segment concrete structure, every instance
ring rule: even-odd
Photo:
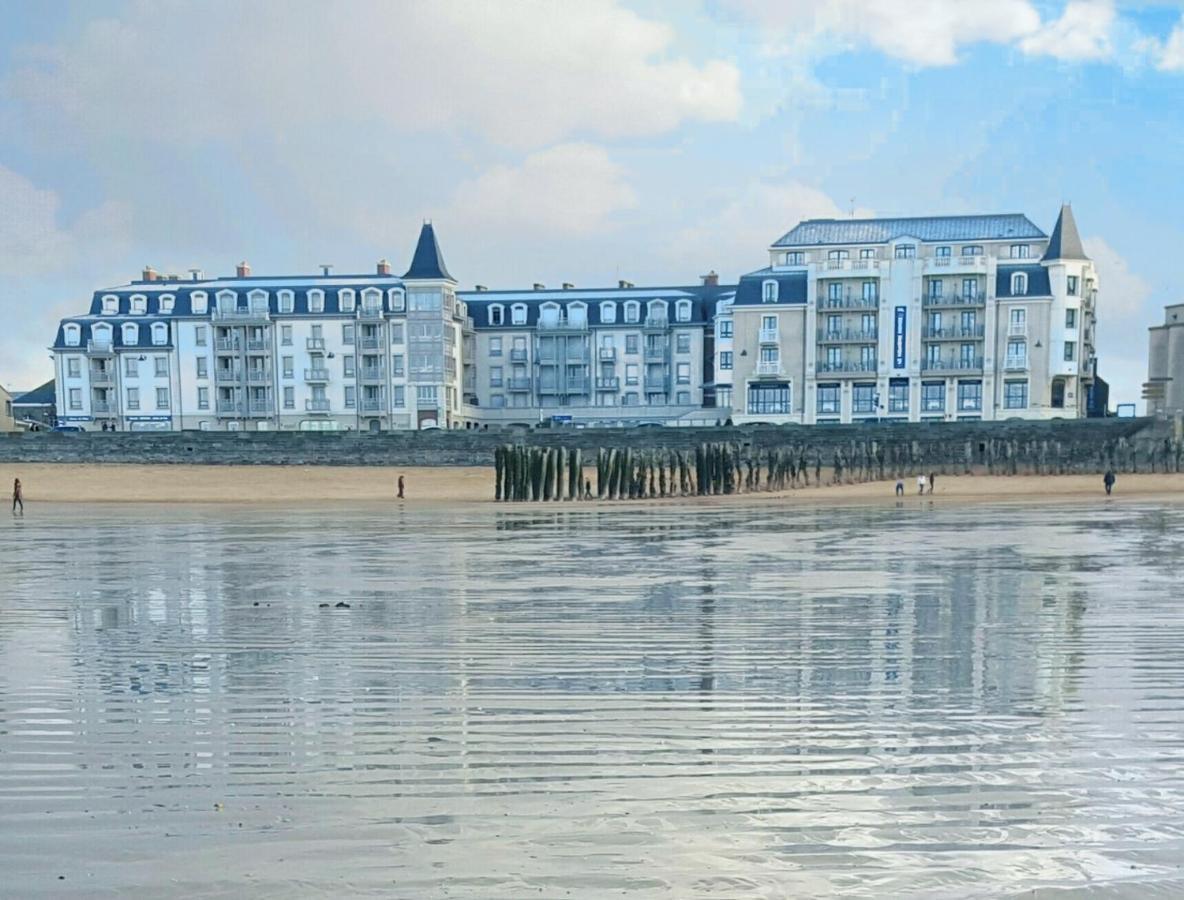
[[[1144,384],[1144,397],[1147,402],[1147,414],[1152,415],[1172,415],[1184,412],[1184,302],[1166,306],[1164,324],[1149,327],[1148,381]]]
[[[720,421],[816,424],[886,418],[903,422],[1084,417],[1093,376],[1096,275],[1082,248],[1071,210],[1064,206],[1050,238],[1023,215],[803,221],[769,248],[770,265],[724,286],[713,272],[693,286],[578,288],[566,283],[559,289],[457,292],[431,225],[424,225],[409,270],[400,278],[381,260],[374,275],[254,277],[244,262],[233,278],[162,276],[148,267],[139,281],[94,293],[88,315],[63,319],[54,346],[58,421],[92,430],[396,430],[565,422],[587,425],[708,424]]]
[[[14,417],[12,401],[12,395],[2,386],[0,386],[0,432],[12,432],[17,430]]]

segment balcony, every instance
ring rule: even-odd
[[[114,349],[111,341],[103,341],[89,340],[87,346],[87,352],[92,355],[102,355],[109,356],[114,354]]]
[[[512,362],[526,362],[528,359],[528,353],[526,349],[522,348],[516,348],[510,350],[510,358]]]
[[[664,362],[667,355],[667,351],[665,347],[658,347],[646,346],[644,353],[644,358],[647,362],[651,361],[658,362]]]
[[[246,341],[246,347],[247,351],[257,353],[269,351],[270,342],[265,339],[250,339]]]
[[[982,357],[976,357],[965,359],[923,359],[921,368],[923,372],[936,373],[956,373],[982,370],[984,361]]]
[[[881,264],[880,259],[870,258],[865,258],[852,261],[852,270],[870,270],[879,269]]]
[[[531,379],[528,377],[512,377],[505,380],[507,390],[514,392],[529,392],[531,389]]]
[[[664,330],[670,327],[670,323],[669,318],[665,316],[648,316],[644,322],[643,328],[649,330]]]
[[[247,370],[247,379],[248,383],[257,384],[269,384],[272,380],[272,373],[270,369],[265,369],[253,368]]]
[[[599,391],[615,391],[619,390],[620,384],[620,377],[598,377],[596,380],[596,389]]]
[[[819,329],[817,339],[819,343],[874,343],[878,341],[878,332],[875,328],[871,330],[853,329]]]
[[[760,377],[782,377],[783,371],[779,361],[759,361],[756,366],[756,375]]]
[[[764,343],[778,343],[779,339],[779,331],[776,329],[769,329],[763,328],[759,330],[759,342]]]
[[[91,369],[89,379],[91,384],[96,386],[109,385],[114,385],[114,371],[109,369],[105,370],[101,370]]]
[[[237,353],[241,351],[242,347],[242,343],[236,338],[218,338],[215,342],[215,348],[217,353]]]
[[[380,397],[363,397],[360,402],[360,408],[362,412],[369,413],[377,413],[384,412],[386,408],[385,400]]]
[[[615,347],[600,347],[598,351],[598,358],[602,361],[606,361],[611,362],[616,360],[617,352]]]
[[[567,378],[564,384],[564,391],[569,394],[587,394],[589,391],[589,379],[581,377]]]
[[[243,377],[243,370],[239,368],[233,368],[215,367],[215,381],[218,383],[233,383],[241,381]]]
[[[985,306],[985,294],[970,294],[964,295],[950,294],[948,295],[927,295],[923,297],[922,302],[923,307],[930,308],[940,308],[981,307]]]
[[[820,362],[816,364],[816,372],[823,373],[874,373],[878,370],[876,362],[853,361],[840,360],[836,362]]]
[[[385,367],[380,366],[362,366],[360,369],[360,377],[363,382],[375,382],[385,380]]]
[[[586,319],[581,319],[574,321],[570,320],[565,317],[560,317],[556,319],[545,319],[541,318],[538,320],[537,327],[540,331],[568,331],[581,332],[586,331],[588,326]]]
[[[851,260],[847,259],[828,259],[825,263],[826,270],[831,271],[838,271],[849,270],[851,267]]]
[[[269,399],[254,399],[249,401],[247,408],[248,415],[255,417],[263,417],[270,416],[273,412],[273,402]]]
[[[244,405],[242,402],[228,399],[218,398],[216,406],[217,414],[221,416],[241,416],[244,410]]]
[[[304,370],[304,378],[305,382],[322,383],[330,381],[330,373],[328,369],[322,368],[308,368]]]
[[[253,308],[235,308],[219,308],[214,310],[212,318],[216,322],[239,324],[266,322],[270,319],[269,309]]]
[[[108,401],[94,400],[91,405],[92,414],[97,415],[108,415],[115,412],[114,404]]]
[[[307,412],[320,413],[328,413],[330,410],[330,400],[326,398],[305,399],[305,408]]]
[[[382,349],[383,343],[380,337],[376,336],[364,336],[359,338],[358,345],[362,350],[375,350]]]
[[[1004,368],[1008,371],[1027,371],[1029,367],[1027,356],[1009,356],[1005,358]]]
[[[932,328],[927,325],[922,330],[923,337],[928,340],[940,341],[947,340],[969,340],[982,339],[984,335],[984,325],[979,325],[964,327],[957,326],[946,328]]]
[[[646,394],[663,393],[668,393],[670,389],[670,379],[666,377],[650,377],[646,376],[644,384],[644,390]]]
[[[310,351],[319,351],[323,352],[325,349],[325,340],[322,338],[311,337],[306,339],[306,349]]]
[[[381,306],[363,305],[358,311],[357,315],[358,319],[365,320],[381,320],[383,316],[383,310]]]
[[[837,298],[827,297],[819,302],[819,308],[828,309],[872,310],[877,309],[879,304],[878,297],[866,297],[849,295],[845,297]]]

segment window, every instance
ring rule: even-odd
[[[830,250],[828,253],[828,260],[844,260],[849,258],[849,251],[845,250]]]
[[[875,384],[855,384],[852,389],[852,409],[854,414],[867,414],[876,412],[876,405]]]
[[[928,283],[928,296],[932,299],[940,299],[943,294],[943,282],[939,280],[930,280]]]
[[[147,298],[143,295],[133,295],[130,299],[130,312],[134,315],[142,315],[146,314],[147,308]]]
[[[340,289],[338,293],[339,307],[342,312],[352,313],[355,308],[355,292],[351,289]]]
[[[676,395],[675,401],[677,405],[691,405],[691,394],[687,391],[679,391]]]
[[[282,370],[282,377],[286,379],[290,379],[294,377],[294,356],[283,356],[281,360]]]
[[[504,307],[499,304],[494,304],[489,307],[489,324],[492,326],[500,326],[504,324]]]
[[[280,313],[292,313],[294,310],[294,293],[290,290],[282,290],[278,292],[278,309]]]
[[[733,394],[731,387],[718,387],[716,390],[716,407],[731,407]]]
[[[69,408],[72,410],[80,410],[82,406],[82,392],[80,388],[69,388]]]
[[[207,328],[203,325],[199,325],[194,328],[195,346],[202,347],[207,346]]]
[[[405,405],[405,388],[401,385],[392,386],[392,405],[396,408],[403,408]]]
[[[139,341],[139,326],[132,324],[125,324],[122,329],[122,337],[124,345],[131,346],[137,345]]]
[[[638,347],[639,346],[638,335],[634,334],[626,335],[626,348],[625,352],[628,354],[635,354],[639,352]]]
[[[733,351],[720,351],[719,356],[719,368],[722,370],[731,370],[733,367]]]
[[[354,343],[355,339],[355,329],[353,324],[349,323],[344,323],[342,327],[342,340],[344,344],[349,345]]]
[[[877,285],[875,281],[864,281],[862,284],[862,297],[864,301],[877,301]]]
[[[1067,277],[1067,293],[1071,296],[1076,296],[1078,292],[1078,285],[1079,281],[1078,276],[1071,275]]]
[[[198,409],[203,410],[209,410],[209,387],[198,387],[197,392],[197,401]]]
[[[877,255],[877,251],[873,248],[865,248],[860,250],[860,259],[875,259]]]
[[[909,385],[907,380],[892,380],[889,384],[889,390],[888,407],[890,413],[907,413],[909,408]]]
[[[676,382],[679,384],[689,384],[691,380],[690,363],[678,363],[676,366]]]
[[[692,306],[690,300],[681,300],[676,305],[676,321],[681,322],[691,322]]]
[[[127,355],[129,356],[124,356],[124,373],[126,377],[134,378],[138,377],[138,357]]]
[[[342,360],[343,364],[343,375],[347,378],[351,378],[355,377],[355,371],[356,363],[355,356],[351,354],[352,355],[344,355]]]
[[[167,377],[169,373],[168,358],[164,356],[154,356],[154,371],[155,377]]]
[[[170,314],[173,312],[175,303],[175,296],[170,294],[162,294],[159,298],[159,310],[161,314]]]
[[[405,294],[403,290],[399,289],[392,289],[388,291],[388,302],[392,311],[405,311]]]
[[[820,414],[837,414],[840,410],[840,386],[836,384],[821,384],[817,386],[816,411]]]
[[[942,329],[942,313],[934,311],[929,313],[928,320],[928,331],[930,335],[938,335]]]
[[[600,305],[600,318],[602,324],[614,324],[616,321],[616,302],[602,302]]]
[[[517,325],[522,325],[526,324],[527,318],[527,309],[525,304],[516,304],[512,306],[512,324]]]
[[[295,388],[291,386],[285,386],[283,389],[283,407],[286,409],[293,409],[295,406]]]
[[[922,412],[944,412],[946,387],[944,382],[922,382],[921,404]]]
[[[308,301],[308,309],[310,313],[320,313],[324,311],[324,292],[319,289],[309,290],[307,295]]]
[[[192,313],[202,315],[206,314],[208,310],[208,295],[203,291],[192,292],[190,296]]]
[[[691,349],[691,335],[688,333],[680,333],[676,335],[676,353],[682,354],[689,353]]]
[[[842,284],[838,282],[832,282],[827,285],[827,297],[828,301],[837,302],[842,300]]]
[[[623,394],[621,405],[624,406],[637,406],[639,403],[639,396],[637,392],[627,392]]]
[[[1065,321],[1065,329],[1075,329],[1076,327],[1077,310],[1072,308],[1066,310]]]
[[[792,251],[785,254],[785,264],[791,266],[798,266],[806,264],[805,253],[800,251]]]
[[[982,401],[982,383],[978,381],[960,381],[957,386],[957,408],[959,412],[974,411],[981,411]]]
[[[494,394],[489,396],[489,404],[491,408],[504,408],[506,405],[504,394]]]
[[[778,318],[774,315],[762,316],[761,331],[767,333],[772,332],[775,338],[778,328]]]
[[[762,289],[762,302],[776,302],[778,298],[778,286],[776,281],[764,281]]]
[[[162,323],[157,323],[152,326],[152,343],[156,346],[162,346],[167,345],[168,341],[167,326]]]
[[[503,368],[499,366],[489,368],[489,383],[491,387],[501,387],[503,384]]]
[[[826,353],[826,368],[830,370],[838,370],[842,364],[842,356],[840,348],[836,347],[828,347]]]
[[[346,409],[356,409],[356,387],[351,385],[346,385],[344,388],[344,405]]]
[[[1010,257],[1014,259],[1024,259],[1029,258],[1030,250],[1029,245],[1023,244],[1014,244],[1010,246]]]
[[[404,344],[404,327],[402,323],[397,323],[393,322],[390,324],[391,340],[392,344],[399,345]]]
[[[64,327],[64,336],[66,345],[71,346],[78,346],[80,343],[81,330],[79,325],[71,324]]]
[[[66,359],[67,367],[67,376],[73,378],[79,378],[81,368],[79,359],[75,357],[71,357]]]
[[[208,378],[208,360],[204,357],[196,357],[196,377],[200,379]]]
[[[860,361],[862,369],[866,371],[875,371],[877,364],[876,347],[872,346],[862,346],[860,349]]]
[[[624,319],[626,323],[637,323],[640,318],[640,304],[635,301],[630,301],[625,303],[624,310]]]
[[[951,255],[951,247],[947,246],[939,246],[935,248],[935,256],[939,258],[949,258]]]
[[[489,355],[493,357],[498,357],[502,356],[502,341],[501,337],[491,337],[489,340]]]
[[[1028,281],[1026,273],[1013,273],[1011,280],[1011,294],[1014,296],[1021,296],[1027,294]]]
[[[902,244],[895,247],[894,256],[898,259],[908,259],[915,258],[916,253],[916,249],[915,245],[909,244]]]
[[[168,388],[161,387],[156,389],[156,409],[168,409],[169,405],[169,393]]]
[[[926,368],[938,368],[941,364],[941,346],[938,344],[928,344],[926,347]]]
[[[1028,403],[1028,385],[1027,381],[1005,381],[1004,386],[1004,407],[1007,409],[1022,409],[1027,407]]]
[[[404,359],[404,354],[394,354],[392,357],[392,377],[401,377],[405,374]]]
[[[719,320],[718,325],[718,334],[720,338],[733,338],[733,323],[732,319],[728,318]]]
[[[964,335],[969,336],[977,330],[977,315],[975,311],[970,310],[961,312],[960,321],[961,327]]]
[[[787,415],[791,412],[790,395],[790,386],[786,384],[753,384],[748,387],[748,413],[760,415]]]
[[[416,387],[417,399],[417,404],[421,407],[425,405],[436,405],[438,401],[437,398],[437,389],[435,385],[420,385]]]
[[[877,318],[875,314],[870,314],[866,313],[861,316],[861,330],[864,335],[875,337],[877,330]]]
[[[140,406],[139,393],[139,387],[128,387],[126,390],[126,399],[128,410],[139,410]]]
[[[115,295],[105,295],[102,299],[102,313],[107,315],[112,314],[116,314],[118,311],[118,297]]]
[[[1026,342],[1021,339],[1012,339],[1007,342],[1006,361],[1005,365],[1009,368],[1021,368],[1026,367],[1027,362],[1026,357]]]
[[[960,346],[960,363],[962,368],[977,368],[977,361],[975,353],[975,345],[971,343],[962,343]]]
[[[637,364],[630,363],[625,366],[625,385],[635,385],[639,383],[639,368]]]
[[[1067,362],[1072,362],[1075,358],[1075,342],[1067,342],[1064,343],[1064,360]]]
[[[961,249],[961,255],[969,257],[984,256],[984,251],[982,245],[964,245]]]

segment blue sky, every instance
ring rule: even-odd
[[[1146,327],[1161,319],[1163,304],[1181,300],[1173,264],[1184,239],[1184,117],[1184,10],[1179,3],[1043,2],[1036,0],[597,0],[499,3],[348,0],[268,2],[10,2],[0,37],[0,314],[0,384],[29,388],[52,374],[46,348],[58,318],[84,309],[95,287],[128,281],[147,263],[163,271],[227,273],[243,258],[258,272],[370,271],[381,256],[405,266],[422,219],[434,220],[451,270],[464,286],[516,287],[535,283],[691,283],[710,268],[729,279],[766,263],[766,245],[803,217],[849,214],[903,215],[1022,210],[1049,231],[1060,203],[1069,200],[1101,273],[1099,369],[1118,401],[1136,400],[1145,373]]]

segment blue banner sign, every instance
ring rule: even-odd
[[[906,322],[907,308],[903,306],[897,306],[895,310],[894,325],[894,368],[902,369],[906,367]]]

